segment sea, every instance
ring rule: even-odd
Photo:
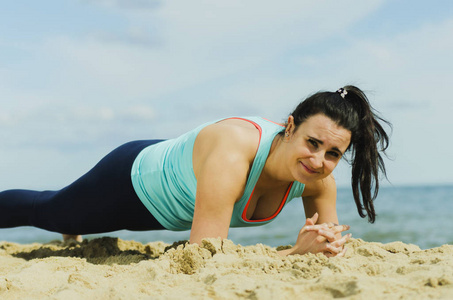
[[[339,188],[337,198],[337,210],[341,224],[347,224],[351,226],[350,232],[354,238],[358,238],[371,242],[387,243],[397,241],[418,245],[422,249],[438,247],[444,244],[453,244],[453,185],[444,185],[442,186],[387,186],[381,188],[375,202],[377,217],[374,224],[368,223],[367,219],[362,219],[358,214],[350,188]],[[305,216],[301,198],[296,198],[286,205],[278,217],[272,222],[267,225],[249,228],[230,228],[229,237],[234,243],[245,246],[260,243],[272,246],[287,245],[293,245],[296,240],[299,231],[305,222]],[[162,241],[168,243],[189,239],[189,231],[175,232],[164,230],[156,231],[136,232],[124,230],[102,234],[84,236],[84,238],[91,239],[103,236],[117,237],[126,240],[133,240],[145,243],[156,241]],[[17,227],[19,228],[0,229],[0,241],[6,241],[24,244],[37,242],[44,243],[60,239],[62,235],[31,227]]]

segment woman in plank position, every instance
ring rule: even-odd
[[[281,255],[321,252],[328,256],[344,256],[344,245],[351,236],[340,234],[350,227],[346,225],[339,225],[336,209],[336,187],[332,172],[346,152],[350,152],[352,168],[352,188],[359,215],[375,222],[374,200],[379,187],[379,171],[385,173],[385,167],[380,153],[388,147],[389,138],[380,123],[386,122],[375,114],[364,93],[355,86],[346,86],[335,92],[319,92],[309,97],[298,105],[283,125],[259,117],[223,119],[204,124],[172,140],[145,140],[129,142],[117,148],[100,161],[93,169],[70,185],[57,191],[8,190],[0,193],[0,227],[33,226],[64,234],[65,238],[81,238],[80,234],[101,233],[124,229],[133,230],[190,230],[190,243],[200,243],[203,238],[227,238],[229,228],[263,225],[273,220],[291,199],[302,196],[306,219],[293,248],[280,251]]]

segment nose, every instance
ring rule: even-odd
[[[324,161],[324,155],[322,151],[317,151],[315,154],[314,152],[310,160],[310,161],[312,168],[317,169],[319,169],[323,167]]]

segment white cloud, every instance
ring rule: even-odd
[[[157,8],[161,5],[161,1],[155,0],[83,0],[85,3],[99,5],[108,8],[112,8],[122,10],[139,10],[141,11],[146,10],[153,10]]]
[[[57,79],[62,90],[67,91],[78,90],[68,95],[86,96],[102,92],[105,97],[115,100],[139,97],[156,97],[180,89],[185,88],[227,75],[245,71],[284,53],[287,49],[297,45],[303,45],[340,33],[364,15],[376,8],[382,1],[372,1],[356,3],[348,12],[347,18],[337,12],[346,4],[340,4],[336,1],[315,2],[299,1],[290,1],[278,4],[259,1],[234,1],[222,2],[200,1],[169,1],[154,13],[161,26],[157,35],[163,37],[158,48],[137,47],[137,45],[151,43],[153,34],[144,29],[143,19],[133,21],[135,28],[124,35],[97,33],[88,38],[78,37],[53,37],[48,39],[43,51],[55,59],[65,71],[62,78]],[[105,1],[113,5],[118,5],[116,1]],[[323,23],[316,19],[323,14]],[[132,14],[127,18],[134,19]]]
[[[154,119],[155,115],[155,110],[148,106],[142,105],[139,105],[135,106],[127,107],[123,113],[124,118],[127,120],[133,120],[138,121],[136,120],[143,121],[149,121]]]
[[[161,42],[160,38],[157,33],[150,30],[146,28],[139,26],[130,26],[132,27],[126,28],[124,32],[114,32],[100,31],[92,33],[91,36],[93,40],[96,40],[102,43],[110,44],[124,44],[148,48],[154,48],[160,46]]]

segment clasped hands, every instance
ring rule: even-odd
[[[300,231],[295,245],[291,250],[291,254],[320,253],[322,253],[328,257],[343,257],[347,251],[344,245],[351,237],[351,233],[341,237],[341,232],[351,229],[349,225],[338,225],[331,223],[316,224],[318,216],[317,212],[312,218],[307,218],[305,225]]]

